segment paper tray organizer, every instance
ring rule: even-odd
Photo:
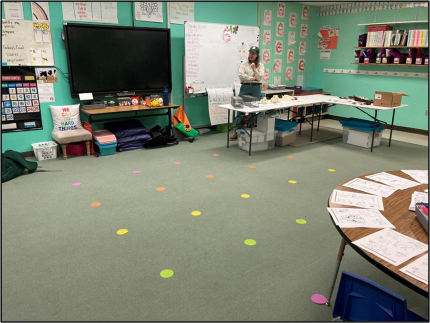
[[[101,145],[107,145],[118,142],[114,134],[111,132],[105,129],[103,130],[98,130],[93,132],[94,139]]]
[[[428,221],[428,215],[423,212],[418,206],[423,206],[423,203],[416,203],[415,208],[415,215],[417,219],[426,231],[428,233],[429,224]]]

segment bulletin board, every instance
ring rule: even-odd
[[[49,21],[37,21],[13,20],[2,19],[2,66],[55,66],[51,36],[51,26]]]
[[[43,129],[42,122],[36,76],[34,67],[12,67],[2,66],[1,73],[2,115],[2,133],[7,132],[12,132],[30,130],[38,130]]]

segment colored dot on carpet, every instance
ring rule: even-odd
[[[249,168],[254,169],[257,167],[255,166],[249,166]]]
[[[80,186],[82,184],[80,183],[74,183],[73,186]]]
[[[211,175],[208,175],[205,177],[209,178],[213,178],[215,176]]]
[[[141,172],[139,171],[133,171],[133,174],[139,174]]]
[[[93,203],[90,205],[93,207],[97,207],[101,205],[101,203],[97,202]]]
[[[293,159],[293,156],[287,156],[288,159]]]
[[[322,305],[327,303],[328,302],[326,297],[322,295],[318,294],[313,294],[311,297],[311,299],[314,303]]]
[[[241,197],[244,198],[248,198],[251,196],[247,194],[242,194]]]
[[[127,229],[121,229],[117,231],[118,236],[119,235],[123,235],[129,232],[128,231]]]
[[[162,270],[160,273],[160,276],[163,278],[168,278],[172,277],[174,273],[173,271],[169,269],[164,269],[166,270]]]
[[[174,162],[174,164],[180,164],[180,162]]]
[[[201,215],[201,212],[199,211],[194,211],[190,213],[194,216],[198,216]]]
[[[250,245],[251,246],[256,244],[256,241],[252,239],[248,239],[243,242],[247,245]]]
[[[333,169],[328,169],[329,172],[335,172],[337,170]]]
[[[308,222],[306,220],[302,219],[298,219],[295,221],[299,224],[305,224]]]
[[[163,191],[166,189],[163,187],[159,187],[158,186],[157,191]]]
[[[219,154],[213,154],[213,156],[219,156]]]
[[[287,181],[292,184],[298,183],[297,182],[293,180],[289,180],[291,181]]]

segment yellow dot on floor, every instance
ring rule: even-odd
[[[158,186],[157,191],[163,191],[166,189],[163,187],[159,187]]]
[[[299,224],[306,224],[307,222],[307,221],[302,219],[298,219],[295,221]]]
[[[337,170],[333,169],[328,169],[329,172],[335,172]]]
[[[123,235],[129,232],[128,231],[127,229],[121,229],[117,231],[118,236],[119,235]]]
[[[90,205],[93,207],[97,207],[101,205],[101,203],[97,202],[93,203]]]
[[[194,211],[190,213],[194,216],[198,216],[201,215],[201,212],[199,211]]]
[[[173,271],[169,269],[164,269],[166,270],[162,270],[160,273],[160,276],[163,278],[171,278],[169,277],[173,276],[174,272]]]
[[[211,175],[208,175],[205,177],[209,178],[213,178],[215,176]]]
[[[241,197],[244,198],[248,198],[251,196],[247,194],[242,194]]]
[[[247,245],[250,245],[251,246],[256,244],[256,241],[252,239],[248,239],[243,242]]]
[[[255,166],[249,166],[249,168],[254,169],[257,167]]]
[[[293,180],[289,180],[291,181],[287,181],[292,184],[298,183],[297,182]]]

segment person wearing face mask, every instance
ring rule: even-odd
[[[243,62],[240,66],[238,73],[241,84],[240,91],[238,96],[241,97],[244,95],[248,95],[256,97],[260,100],[262,97],[260,88],[262,80],[264,73],[264,65],[260,61],[259,48],[256,46],[252,46],[249,51],[248,60]],[[243,112],[237,111],[235,122],[234,135],[230,137],[230,140],[237,140],[237,135],[236,130],[243,129],[245,122],[245,113]],[[256,120],[252,116],[257,114],[250,114],[248,124],[248,128],[252,127],[251,126],[251,119]]]

